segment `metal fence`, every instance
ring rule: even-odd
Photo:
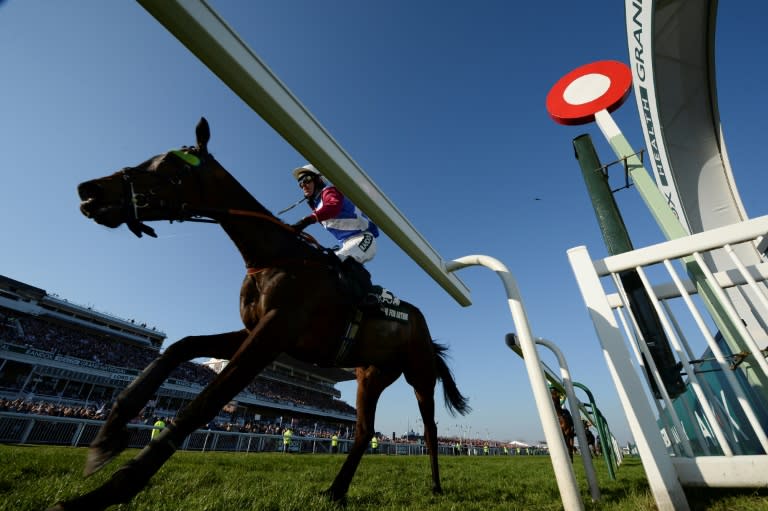
[[[0,412],[0,443],[43,445],[56,445],[78,447],[87,447],[95,437],[103,422],[85,419],[57,417],[9,412]],[[284,450],[283,437],[279,435],[200,429],[191,434],[180,447],[181,450],[198,451],[249,452],[279,452]],[[299,436],[293,435],[288,450],[294,453],[331,453],[331,439],[324,437]],[[378,454],[399,455],[426,455],[427,451],[425,444],[410,442],[393,442],[379,441]],[[142,448],[149,443],[152,426],[141,424],[128,424],[129,438],[128,448]],[[453,445],[439,445],[439,455],[483,455],[483,448],[478,446],[464,446],[459,453]],[[339,439],[339,453],[346,453],[351,446],[353,440]],[[505,455],[502,447],[494,446],[489,448],[489,455]],[[507,454],[518,454],[513,448]]]

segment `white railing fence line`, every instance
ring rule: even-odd
[[[768,389],[760,383],[768,380],[766,351],[746,328],[733,305],[731,289],[741,290],[740,296],[758,311],[768,306],[768,264],[745,265],[732,247],[744,243],[759,244],[768,229],[768,216],[592,261],[586,247],[577,247],[568,251],[569,260],[604,353],[657,502],[668,503],[680,498],[682,485],[745,487],[768,485]],[[665,388],[661,374],[641,332],[619,275],[629,271],[636,272],[658,318],[675,359],[684,375],[687,391],[672,399]],[[741,351],[736,351],[723,340],[697,294],[697,285],[679,274],[679,268],[686,268],[685,260],[695,260],[704,278],[715,293],[742,340]],[[713,272],[709,263],[712,253],[728,253],[734,267],[726,271]],[[658,400],[651,390],[658,389]]]

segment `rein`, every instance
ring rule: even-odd
[[[255,275],[272,268],[290,266],[306,266],[327,267],[327,264],[309,259],[286,259],[273,262],[266,266],[256,268],[254,267],[246,267],[246,275]]]
[[[203,209],[191,210],[183,208],[187,213],[194,215],[210,216],[225,214],[231,216],[241,216],[254,218],[270,222],[289,232],[297,234],[303,239],[309,243],[319,248],[323,248],[312,236],[304,232],[298,232],[291,226],[287,224],[270,214],[251,210],[233,209]],[[212,219],[190,218],[186,221],[198,221],[203,222],[220,223],[216,220]]]
[[[301,239],[321,250],[325,248],[317,242],[312,236],[304,232],[297,231],[292,227],[270,214],[250,210],[234,209],[204,209],[206,210],[186,211],[191,214],[209,215],[212,214],[224,214],[232,216],[237,216],[248,217],[270,222],[294,234],[298,234]],[[247,275],[255,275],[270,268],[281,266],[301,265],[308,266],[324,266],[324,264],[319,262],[308,259],[294,259],[277,260],[267,266],[257,268],[249,267],[245,270]],[[209,219],[198,219],[190,218],[189,221],[201,221],[219,223],[217,220]]]

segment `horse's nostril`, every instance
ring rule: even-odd
[[[80,184],[77,189],[80,199],[83,200],[94,198],[100,188],[98,184],[93,181],[88,181]]]
[[[80,210],[82,214],[88,218],[91,218],[91,212],[89,206],[90,203],[83,202],[82,204],[81,202]]]

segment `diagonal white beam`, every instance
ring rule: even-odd
[[[208,67],[236,94],[268,123],[289,143],[310,162],[315,165],[346,195],[356,204],[399,246],[462,306],[471,305],[469,289],[462,281],[445,269],[445,261],[349,155],[254,52],[247,46],[227,23],[203,0],[137,0],[140,4]]]

